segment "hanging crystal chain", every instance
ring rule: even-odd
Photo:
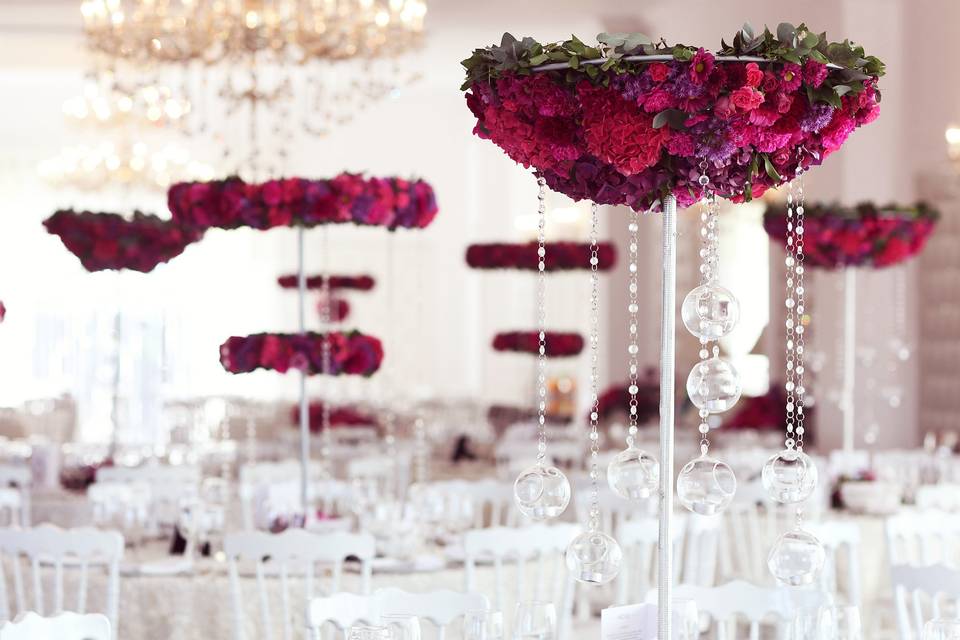
[[[331,289],[331,277],[329,249],[329,233],[326,225],[322,231],[323,255],[323,270],[321,292],[323,303],[323,311],[321,315],[323,324],[324,338],[322,342],[322,366],[325,377],[324,383],[325,391],[321,405],[322,430],[321,435],[321,463],[324,473],[332,477],[333,473],[330,457],[332,440],[331,425],[331,411],[330,404],[333,400],[333,377],[331,373],[332,364],[331,343],[332,320]]]
[[[785,391],[786,395],[786,448],[802,451],[804,430],[804,400],[805,388],[803,382],[805,368],[803,363],[805,298],[804,277],[804,199],[802,177],[798,176],[795,183],[788,184],[787,205],[787,255],[785,259],[786,273],[786,371]]]
[[[547,447],[546,418],[546,318],[546,266],[545,262],[546,250],[545,228],[546,224],[546,180],[542,177],[538,177],[538,272],[536,286],[536,296],[538,339],[536,399],[537,403],[538,429],[538,445],[537,462],[540,467],[544,466]]]
[[[700,272],[700,285],[714,285],[718,278],[719,264],[718,217],[719,205],[716,195],[709,190],[709,179],[705,172],[700,178],[700,184],[707,189],[707,195],[701,206],[701,226],[700,230],[701,244],[699,255],[701,259]],[[709,432],[710,428],[708,420],[710,413],[709,409],[703,408],[699,410],[700,423],[698,429],[700,436],[700,450],[702,455],[707,455],[709,448]],[[700,337],[700,349],[698,354],[702,364],[706,362],[711,356],[715,357],[719,355],[719,347],[715,344],[711,348],[709,339],[705,337]]]
[[[628,228],[629,235],[628,292],[629,342],[628,349],[629,371],[629,407],[627,444],[629,448],[635,447],[638,430],[638,392],[639,366],[638,355],[639,351],[638,338],[639,325],[638,270],[639,212],[630,208]]]
[[[599,445],[598,423],[599,419],[599,309],[598,238],[598,205],[592,202],[591,207],[590,249],[590,285],[591,289],[590,300],[590,393],[591,403],[589,440],[590,440],[590,458],[591,502],[589,518],[589,529],[596,532],[599,528],[600,516],[598,479],[599,475],[598,463]]]

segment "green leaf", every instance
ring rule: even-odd
[[[852,90],[851,86],[847,85],[840,84],[833,87],[834,91],[838,96],[842,96],[848,93]]]
[[[569,60],[569,65],[571,69],[578,69],[580,65],[580,59],[578,56],[574,55]]]
[[[684,129],[687,116],[683,111],[676,109],[667,109],[657,113],[653,120],[652,126],[656,129],[662,128],[663,126],[668,125],[673,129],[680,130]]]
[[[537,66],[546,63],[550,59],[549,55],[545,54],[540,54],[530,58],[529,63],[534,66]]]
[[[817,46],[819,42],[819,38],[815,33],[807,32],[801,40],[801,44],[808,49],[812,49]]]
[[[500,46],[502,48],[506,48],[513,45],[513,44],[517,43],[517,39],[513,35],[506,31],[502,36]]]
[[[825,64],[829,62],[828,58],[817,50],[812,50],[810,53],[810,57],[818,62]]]
[[[772,162],[767,154],[762,154],[764,165],[765,170],[768,176],[772,179],[777,183],[781,182],[782,180],[781,176],[776,170]]]
[[[623,49],[626,54],[644,45],[653,43],[650,37],[641,33],[631,33],[626,39],[623,45]]]

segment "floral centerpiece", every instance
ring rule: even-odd
[[[214,227],[226,229],[245,227],[267,229],[284,226],[298,226],[311,227],[323,224],[348,223],[389,228],[424,228],[432,222],[438,211],[432,186],[421,180],[409,180],[393,177],[382,178],[366,177],[360,174],[343,173],[331,179],[306,179],[297,177],[273,180],[258,184],[245,182],[237,177],[207,182],[187,182],[172,185],[168,192],[168,204],[174,220],[183,225],[204,229]]]
[[[805,204],[804,239],[805,264],[826,269],[866,266],[880,268],[898,264],[916,255],[923,249],[939,217],[938,212],[922,202],[911,206],[895,205],[880,206],[866,201],[853,207],[845,207],[838,204],[812,203]],[[785,208],[778,206],[768,210],[764,217],[764,227],[770,236],[785,247],[789,236]]]
[[[466,262],[472,269],[511,269],[537,271],[539,262],[538,245],[535,241],[526,243],[491,243],[470,245],[466,252]],[[589,270],[591,266],[592,248],[590,243],[570,242],[547,242],[545,246],[545,271],[581,270]],[[602,242],[597,245],[598,270],[607,271],[613,268],[616,258],[615,246],[609,242]]]
[[[465,60],[467,103],[477,120],[475,134],[500,146],[512,159],[543,177],[550,188],[577,200],[588,199],[600,204],[623,204],[646,211],[670,193],[685,207],[702,198],[708,190],[698,179],[706,172],[712,193],[736,201],[749,200],[794,177],[801,170],[820,163],[840,147],[852,131],[878,117],[880,97],[876,81],[884,74],[884,63],[849,41],[835,42],[803,25],[783,24],[756,34],[748,24],[715,53],[699,47],[656,41],[641,34],[600,34],[594,46],[575,37],[563,42],[545,44],[505,33],[499,45],[478,49]],[[757,58],[753,60],[730,60],[736,57]]]
[[[539,334],[535,331],[512,331],[495,334],[492,345],[495,351],[528,353],[535,355],[539,353]],[[545,356],[553,358],[560,357],[570,357],[578,355],[584,347],[584,339],[579,333],[569,332],[557,332],[547,331],[545,335]]]
[[[378,426],[379,422],[376,417],[359,409],[349,406],[336,406],[329,409],[329,423],[332,428],[358,426]],[[323,423],[324,403],[316,401],[309,404],[308,414],[310,431],[314,433],[320,433],[323,429]],[[290,415],[292,424],[299,425],[300,413],[300,406],[293,406]]]
[[[637,382],[637,423],[641,425],[659,416],[660,386],[657,372],[649,368]],[[630,389],[628,384],[610,386],[598,396],[597,411],[600,420],[608,420],[619,415],[625,419],[630,415],[631,399]]]
[[[68,209],[57,211],[42,223],[48,232],[58,236],[69,251],[78,257],[85,270],[92,272],[107,270],[131,270],[146,273],[181,254],[188,245],[200,239],[203,232],[150,214],[135,212],[131,219],[115,213],[81,212]]]
[[[368,275],[330,275],[328,288],[333,289],[346,289],[364,291],[368,291],[373,289],[375,282],[373,277]],[[279,286],[286,289],[294,289],[298,287],[298,277],[295,273],[278,277],[277,281]],[[314,275],[305,278],[306,289],[323,289],[325,285],[325,275]]]
[[[263,333],[230,338],[220,346],[221,362],[225,370],[234,374],[251,372],[260,368],[285,373],[293,368],[306,374],[351,375],[370,376],[379,369],[383,358],[383,348],[380,339],[357,332],[337,332],[321,333],[310,332],[303,334]],[[324,367],[325,343],[329,350],[329,369]]]

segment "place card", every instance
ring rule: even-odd
[[[656,640],[657,634],[657,604],[635,604],[606,608],[601,611],[601,640]]]

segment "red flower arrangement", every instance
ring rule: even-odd
[[[880,268],[897,264],[917,255],[924,247],[939,217],[939,213],[922,202],[910,207],[894,205],[880,207],[872,203],[863,203],[851,208],[833,204],[804,204],[804,259],[806,265],[829,269],[865,266]],[[788,235],[785,207],[779,206],[767,211],[764,217],[764,227],[771,237],[786,246]]]
[[[773,430],[777,432],[786,428],[786,395],[782,383],[777,384],[771,384],[769,391],[761,396],[748,397],[744,396],[738,406],[738,410],[723,421],[723,428],[731,430],[740,429]],[[805,409],[806,415],[813,409]]]
[[[320,333],[310,332],[305,334],[282,334],[266,333],[231,337],[220,347],[221,363],[226,371],[234,374],[251,372],[260,368],[286,373],[291,369],[298,369],[309,375],[321,374],[370,376],[379,369],[383,358],[382,342],[374,337],[355,332],[347,333],[340,332]],[[323,346],[325,341],[330,345],[330,370],[324,370]]]
[[[637,383],[637,422],[641,425],[659,416],[660,387],[657,373],[650,368]],[[609,386],[598,398],[598,416],[600,420],[607,420],[619,414],[626,420],[630,414],[630,403],[631,397],[628,384]]]
[[[530,38],[517,39],[506,33],[500,45],[479,49],[465,61],[467,104],[478,121],[473,133],[501,147],[513,159],[545,179],[550,188],[577,200],[588,199],[600,204],[625,204],[637,210],[648,210],[670,193],[685,207],[704,197],[706,189],[698,180],[705,171],[712,192],[735,201],[749,200],[794,177],[801,170],[820,163],[840,146],[854,129],[875,119],[879,113],[878,78],[884,74],[884,63],[850,42],[833,43],[802,25],[781,24],[773,33],[766,29],[758,35],[747,25],[716,55],[763,58],[761,62],[720,61],[704,49],[653,41],[640,34],[601,34],[595,47],[575,38],[561,43],[541,44]],[[651,55],[671,56],[666,62],[643,59]]]
[[[538,331],[515,331],[496,334],[493,340],[493,350],[504,352],[504,351],[539,354],[539,344]],[[579,333],[565,332],[545,332],[545,357],[569,357],[578,355],[584,347],[583,337]]]
[[[367,178],[360,174],[343,173],[332,179],[316,180],[293,178],[273,180],[259,184],[247,183],[237,177],[216,181],[173,184],[168,191],[168,204],[174,219],[181,224],[202,229],[214,227],[229,229],[244,227],[267,229],[282,226],[312,226],[335,223],[350,223],[395,228],[424,228],[432,222],[438,211],[432,186],[421,180],[407,180],[399,178]]]
[[[373,289],[375,283],[373,277],[368,275],[358,275],[354,276],[346,275],[330,275],[329,289],[347,289],[364,291],[368,291]],[[298,288],[297,274],[280,276],[277,281],[281,288]],[[323,289],[325,277],[321,275],[314,275],[306,278],[306,289]]]
[[[527,243],[494,243],[469,245],[466,252],[466,262],[472,269],[513,269],[538,271],[539,258],[537,242]],[[578,270],[590,270],[591,248],[590,243],[564,242],[546,242],[544,259],[546,271]],[[602,242],[597,245],[598,270],[605,271],[611,270],[615,263],[616,253],[614,245],[609,242]]]
[[[329,421],[331,428],[358,426],[378,426],[379,422],[375,416],[349,406],[330,407]],[[323,429],[323,410],[324,406],[322,402],[310,402],[308,411],[310,432],[319,434]],[[293,407],[290,413],[292,424],[299,425],[300,413],[299,405]]]
[[[131,220],[115,213],[79,212],[72,210],[59,210],[42,223],[49,233],[59,236],[66,248],[80,259],[82,265],[87,271],[116,270],[126,269],[146,273],[152,271],[158,264],[166,262],[181,254],[188,245],[200,239],[202,231],[186,228],[153,215],[135,212]]]
[[[342,322],[349,316],[350,310],[350,306],[348,301],[341,298],[334,297],[328,300],[321,299],[317,304],[317,312],[322,320],[326,319],[328,312],[330,322]]]

